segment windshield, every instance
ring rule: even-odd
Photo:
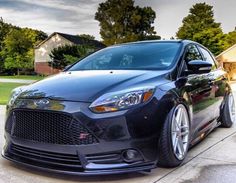
[[[158,43],[149,43],[131,44],[109,47],[94,53],[86,57],[77,63],[72,66],[68,71],[89,70],[141,70],[148,69],[163,70],[167,69],[172,65],[174,61],[181,44],[176,42],[171,43],[169,42],[164,43],[163,41]]]

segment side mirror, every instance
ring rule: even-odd
[[[67,65],[63,70],[63,72],[68,70],[71,66],[72,65]]]
[[[193,60],[189,62],[188,63],[188,67],[189,71],[193,74],[198,74],[209,73],[211,71],[212,65],[210,62],[201,60]]]

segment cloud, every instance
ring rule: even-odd
[[[5,21],[22,27],[29,27],[42,30],[48,33],[57,32],[62,32],[71,34],[86,33],[94,35],[98,39],[100,39],[99,30],[99,23],[93,19],[98,6],[98,5],[105,0],[30,0],[0,0],[0,16],[2,16]],[[236,25],[236,23],[232,17],[236,17],[236,13],[235,9],[236,5],[236,0],[227,0],[227,3],[220,0],[135,0],[135,4],[141,6],[150,6],[155,10],[157,17],[154,25],[158,34],[167,39],[174,36],[182,22],[183,17],[187,15],[191,6],[196,3],[204,1],[214,6],[216,22],[217,21],[222,23],[222,27],[225,32],[232,31]]]
[[[74,34],[83,33],[88,33],[96,36],[97,39],[100,39],[99,32],[98,22],[94,20],[94,15],[100,1],[88,0],[79,0],[81,1],[73,0],[68,1],[64,0],[46,0],[42,1],[20,0],[14,1],[0,1],[0,14],[6,22],[9,22],[16,25],[26,27],[30,27],[42,30],[48,33],[57,32],[55,31]]]
[[[234,30],[236,23],[234,17],[236,17],[236,13],[235,9],[236,5],[236,0],[229,0],[225,1],[219,0],[145,0],[147,1],[141,0],[135,0],[136,4],[143,6],[151,6],[156,12],[157,17],[155,23],[154,23],[156,31],[160,35],[164,38],[169,39],[170,37],[175,35],[179,28],[182,24],[182,19],[189,14],[189,10],[195,3],[201,3],[205,2],[213,7],[215,18],[216,21],[221,23],[224,32],[226,33]]]

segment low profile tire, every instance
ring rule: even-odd
[[[226,101],[224,106],[223,111],[221,118],[221,126],[226,128],[230,128],[233,124],[235,121],[236,114],[235,109],[235,105],[234,98],[232,93],[231,93],[226,97]]]
[[[169,168],[179,166],[184,160],[186,156],[188,150],[189,144],[189,135],[190,137],[189,130],[189,118],[188,113],[184,105],[180,104],[179,104],[171,110],[166,119],[160,136],[158,148],[158,166]]]

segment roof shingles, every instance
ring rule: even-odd
[[[54,32],[54,33],[50,35],[47,39],[43,41],[38,45],[35,47],[38,48],[45,42],[55,35],[57,34],[63,37],[73,43],[79,45],[91,45],[96,47],[97,48],[105,48],[106,46],[102,43],[96,40],[91,40],[75,35],[66,34],[64,33]]]

